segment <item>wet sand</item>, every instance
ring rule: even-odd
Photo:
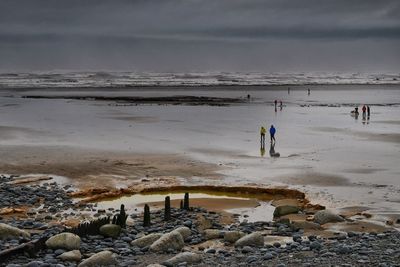
[[[225,106],[191,106],[161,105],[150,103],[143,105],[117,105],[114,99],[93,100],[65,99],[27,99],[19,96],[32,94],[29,90],[7,91],[0,98],[0,138],[0,173],[35,174],[67,176],[74,185],[88,188],[99,185],[111,188],[127,187],[132,181],[148,183],[157,178],[168,179],[171,183],[200,184],[250,185],[268,187],[295,188],[305,192],[312,201],[335,209],[357,205],[367,206],[376,214],[400,214],[400,203],[396,202],[400,191],[398,162],[399,146],[399,88],[395,86],[388,88],[376,86],[314,87],[309,97],[300,85],[288,95],[285,88],[279,87],[266,90],[242,87],[233,89],[228,88],[162,89],[145,89],[106,91],[99,89],[90,91],[90,96],[111,96],[144,97],[183,95],[243,99],[250,93],[251,101]],[[260,153],[258,130],[261,125],[277,125],[277,145],[274,149],[281,154],[281,158],[269,158],[268,153],[268,143],[264,157]],[[368,103],[373,107],[370,120],[354,119],[349,113],[354,104]],[[42,89],[34,91],[35,95],[74,95],[77,91]],[[283,99],[285,107],[274,112],[273,99]]]

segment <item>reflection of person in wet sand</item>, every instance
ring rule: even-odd
[[[279,152],[275,152],[275,143],[271,143],[269,152],[271,157],[280,157],[280,153]]]
[[[262,158],[265,154],[265,147],[262,146],[260,149],[260,154]]]

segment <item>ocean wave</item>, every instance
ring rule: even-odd
[[[341,73],[237,73],[215,72],[193,73],[160,73],[112,72],[41,72],[39,73],[0,73],[0,88],[69,88],[124,87],[157,86],[237,86],[288,85],[323,85],[346,84],[363,85],[374,84],[378,85],[383,84],[400,84],[400,74],[389,74]]]

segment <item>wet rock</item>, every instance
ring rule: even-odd
[[[244,236],[235,242],[235,246],[240,247],[247,246],[251,246],[260,247],[264,245],[264,238],[260,232],[255,232]]]
[[[280,217],[285,215],[298,213],[301,210],[298,207],[289,205],[282,205],[284,206],[279,206],[275,208],[273,215],[275,217]]]
[[[46,245],[48,248],[55,249],[62,248],[60,249],[72,250],[79,249],[81,241],[80,237],[74,234],[70,233],[60,233],[50,238],[46,241]]]
[[[0,240],[6,239],[9,238],[18,238],[16,237],[30,238],[30,234],[27,232],[18,228],[8,225],[9,224],[0,223]]]
[[[181,263],[185,262],[188,264],[192,264],[201,262],[202,258],[201,255],[195,253],[189,252],[182,252],[184,253],[179,253],[179,254],[164,262],[163,264],[167,266],[175,266]]]
[[[293,227],[298,229],[315,230],[322,230],[322,228],[320,224],[315,223],[307,221],[293,221],[292,223]]]
[[[238,240],[244,236],[245,236],[245,233],[240,231],[226,231],[224,234],[224,240],[225,242],[234,243]]]
[[[64,261],[70,261],[79,262],[81,260],[82,256],[79,250],[71,250],[73,251],[65,252],[57,257]]]
[[[132,246],[136,246],[141,248],[146,247],[151,245],[163,235],[160,233],[153,233],[145,236],[144,236],[132,241],[131,244]]]
[[[102,251],[100,252],[95,254],[83,261],[77,266],[80,267],[86,267],[105,266],[113,266],[118,265],[118,263],[116,259],[116,255],[114,254],[110,251]]]
[[[167,233],[163,235],[150,246],[150,250],[154,252],[167,252],[169,249],[174,250],[181,250],[184,246],[184,240],[182,236],[179,232],[174,230],[173,232]]]
[[[106,224],[102,226],[101,226],[99,230],[100,234],[106,237],[109,237],[116,238],[120,235],[121,231],[121,227],[119,225],[111,224]]]
[[[336,214],[331,211],[327,210],[322,210],[317,212],[316,212],[314,216],[314,221],[317,223],[322,225],[323,224],[328,223],[341,222],[345,220],[340,216]]]
[[[221,230],[215,229],[207,229],[204,231],[205,237],[205,239],[208,240],[222,238],[223,234]]]
[[[172,232],[176,232],[180,234],[183,238],[185,240],[187,240],[190,236],[192,234],[191,230],[187,227],[183,226],[184,227],[180,227],[172,231]]]

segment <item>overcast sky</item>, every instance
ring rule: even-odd
[[[32,71],[61,69],[80,70],[177,71],[254,71],[277,72],[327,71],[358,72],[400,72],[400,0],[392,0],[132,0],[128,1],[108,0],[0,0],[0,71]]]

